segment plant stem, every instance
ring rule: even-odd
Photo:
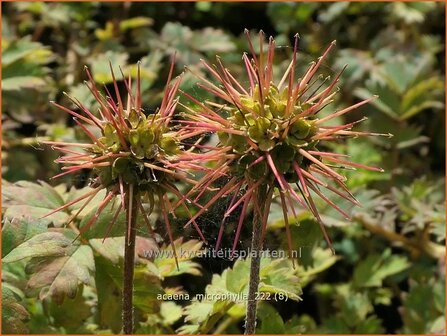
[[[362,215],[357,215],[352,218],[362,225],[369,231],[372,233],[380,235],[385,238],[392,242],[397,242],[401,243],[402,248],[410,251],[413,256],[418,256],[424,253],[429,256],[435,259],[443,259],[445,256],[445,249],[443,245],[438,244],[431,242],[427,236],[423,236],[420,238],[408,238],[400,234],[386,229],[378,224],[373,222]]]
[[[249,287],[245,326],[245,334],[250,335],[255,333],[257,312],[257,295],[260,278],[260,272],[261,252],[263,243],[262,240],[262,215],[256,209],[256,203],[254,209],[253,224],[251,246],[250,254],[251,256],[250,270]],[[267,184],[261,184],[257,190],[256,201],[257,205],[261,210],[266,202],[267,188]]]
[[[224,333],[224,332],[229,326],[237,321],[238,320],[231,316],[229,316],[219,324],[213,333],[215,335],[219,335]]]
[[[134,275],[135,253],[136,231],[136,225],[138,210],[137,192],[135,192],[133,185],[129,185],[129,189],[125,196],[125,201],[127,205],[126,213],[127,217],[127,227],[125,239],[124,256],[124,269],[123,286],[122,309],[122,322],[124,334],[132,334],[134,325],[133,316],[133,281]]]

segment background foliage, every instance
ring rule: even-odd
[[[66,227],[67,219],[78,209],[74,207],[43,219],[43,215],[80,195],[88,180],[86,172],[73,179],[49,181],[59,168],[53,162],[57,155],[38,143],[43,140],[83,141],[82,137],[68,116],[48,105],[51,99],[69,107],[64,91],[76,97],[93,110],[95,103],[84,84],[84,64],[90,67],[98,84],[111,84],[108,61],[135,77],[137,60],[142,61],[143,103],[150,111],[160,102],[169,56],[177,50],[177,74],[186,65],[201,73],[200,58],[213,60],[217,53],[235,74],[240,68],[240,54],[248,48],[242,34],[244,28],[263,31],[274,36],[278,45],[278,67],[285,67],[291,52],[291,37],[297,32],[301,35],[299,61],[303,68],[335,38],[338,46],[324,66],[324,75],[333,75],[346,63],[350,65],[342,79],[341,91],[334,107],[350,105],[375,93],[381,98],[356,113],[370,118],[362,125],[363,129],[395,134],[393,138],[356,140],[336,145],[338,151],[350,154],[354,161],[382,166],[387,173],[347,171],[349,185],[364,207],[352,209],[354,222],[344,221],[322,203],[320,207],[337,252],[335,257],[327,249],[316,224],[307,212],[300,212],[292,227],[294,243],[302,252],[298,267],[293,268],[289,259],[264,260],[261,272],[261,292],[286,295],[276,300],[264,300],[259,307],[258,333],[445,333],[445,268],[444,257],[445,231],[445,114],[444,3],[439,3],[153,3],[2,3],[2,202],[2,333],[118,333],[120,329],[120,295],[124,216],[107,238],[102,240],[113,211],[104,211],[96,226],[78,241],[74,230],[87,224],[101,198],[95,198],[79,220]],[[164,232],[160,229],[157,243],[142,228],[137,243],[138,260],[135,281],[135,301],[139,333],[241,333],[245,306],[236,299],[215,300],[193,299],[196,294],[241,294],[247,291],[248,261],[182,257],[178,271],[172,258],[146,258],[144,251],[170,248],[163,245]],[[266,243],[269,248],[285,248],[284,228],[279,207],[273,206]],[[210,242],[217,236],[218,223],[227,201],[223,200],[199,219]],[[199,252],[203,247],[193,232],[177,229],[177,247]],[[206,100],[207,94],[194,87],[194,79],[187,74],[182,89]],[[173,295],[178,293],[189,294],[189,300],[157,300],[157,294]],[[242,235],[241,247],[249,246],[249,226]],[[185,214],[178,214],[176,227],[181,229]],[[235,223],[228,228],[228,248]],[[152,220],[158,230],[157,214]]]

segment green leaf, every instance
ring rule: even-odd
[[[404,295],[404,301],[402,309],[402,317],[404,324],[403,330],[405,333],[418,334],[424,334],[429,333],[435,321],[441,317],[445,320],[445,292],[444,279],[432,278],[431,278],[421,283],[413,283],[408,293]],[[439,299],[440,304],[436,304]]]
[[[236,319],[242,318],[245,313],[246,298],[248,291],[248,284],[250,269],[250,260],[248,257],[246,260],[238,259],[231,268],[226,269],[221,275],[214,274],[210,285],[206,286],[206,292],[202,301],[193,301],[190,305],[185,308],[185,321],[194,324],[186,328],[182,327],[179,331],[184,331],[199,330],[200,333],[207,333],[221,318],[227,314]],[[283,299],[299,300],[299,294],[301,294],[301,290],[299,281],[291,264],[291,260],[263,258],[261,261],[260,280],[259,292],[277,294],[282,294]],[[222,299],[216,301],[215,297],[219,297]]]
[[[317,328],[317,332],[324,334],[350,334],[351,332],[350,328],[349,327],[343,319],[342,319],[338,316],[331,316],[331,317],[324,319],[322,325],[318,330]]]
[[[291,260],[287,259],[277,259],[271,260],[267,258],[262,258],[261,263],[260,280],[259,291],[263,292],[267,292],[275,294],[280,294],[284,295],[285,299],[290,299],[295,301],[299,301],[302,299],[298,296],[302,293],[300,282],[293,269]]]
[[[12,218],[14,219],[5,218],[4,222],[2,226],[2,256],[5,257],[9,253],[15,248],[24,242],[36,235],[45,232],[47,229],[47,224],[42,221],[34,219],[28,218]]]
[[[159,295],[163,294],[163,290],[161,286],[161,280],[155,269],[141,263],[150,264],[150,262],[141,259],[137,260],[138,264],[136,265],[134,273],[134,305],[143,312],[150,313],[158,312],[161,302],[158,298]],[[122,289],[123,275],[122,269],[123,265],[123,260],[121,257],[118,264],[113,263],[109,260],[101,256],[101,257],[96,258],[96,264],[100,265],[100,269],[107,274],[112,279],[114,284],[121,290]],[[102,296],[103,304],[111,299],[106,296],[107,291],[103,291]],[[114,251],[114,254],[124,254],[124,249]],[[103,315],[103,319],[110,321],[110,319]],[[107,315],[107,310],[102,313]],[[117,240],[117,238],[108,238],[110,239]],[[102,281],[107,281],[105,277]],[[141,251],[137,253],[141,255]],[[105,306],[104,309],[108,309]]]
[[[365,319],[368,313],[370,313],[373,309],[366,294],[367,293],[350,293],[344,297],[341,303],[341,315],[345,317],[345,321],[349,326],[353,327],[357,325],[361,321]]]
[[[313,333],[316,328],[316,323],[312,317],[306,314],[300,314],[300,316],[299,317],[295,315],[289,320],[285,323],[285,334],[306,334]]]
[[[335,147],[335,151],[339,150],[340,152],[345,150],[349,157],[349,161],[362,163],[362,164],[379,167],[383,166],[383,155],[375,145],[369,141],[357,139],[347,140],[347,146],[341,147]],[[364,186],[372,183],[370,182],[387,180],[391,177],[389,172],[380,172],[363,169],[358,169],[357,170],[343,172],[347,179],[347,186],[352,189]]]
[[[179,334],[187,335],[191,334],[195,334],[199,333],[199,328],[201,327],[197,324],[184,324],[179,328],[175,331]]]
[[[434,8],[435,3],[431,3],[427,2],[428,3],[393,3],[391,6],[392,14],[406,23],[406,24],[413,25],[424,22],[426,18],[426,13]]]
[[[6,266],[2,271],[2,288],[3,288],[12,292],[18,300],[22,300],[26,297],[22,290],[15,286],[20,286],[22,281],[23,281],[19,276],[12,273],[6,270],[6,269],[10,268]],[[20,276],[22,277],[21,273]]]
[[[160,308],[160,313],[163,319],[164,324],[168,325],[172,325],[173,324],[181,318],[182,314],[182,307],[172,302],[166,301],[168,302],[162,302]]]
[[[49,62],[53,59],[53,55],[49,47],[44,47],[40,42],[34,42],[30,41],[30,37],[28,36],[12,42],[8,44],[2,44],[2,69],[5,68],[18,61],[24,62],[40,63],[44,64]]]
[[[30,316],[26,309],[19,303],[19,297],[17,297],[15,293],[8,288],[2,285],[2,334],[28,334],[29,332],[28,328],[25,323],[29,318]]]
[[[413,106],[418,105],[422,103],[430,97],[437,91],[441,92],[444,87],[443,81],[439,78],[435,76],[421,81],[416,84],[406,91],[402,99],[401,106],[401,110],[405,112],[405,111],[410,110]]]
[[[270,212],[268,220],[269,220],[268,225],[268,230],[273,230],[285,227],[284,216],[283,217],[282,207],[277,203],[272,203]],[[289,216],[289,223],[294,224],[297,224],[307,220],[312,220],[312,214],[308,211],[298,211],[296,216]],[[308,235],[307,230],[313,228],[304,224],[302,232],[303,235]],[[310,242],[305,237],[304,239],[306,244],[302,245],[298,242],[298,246],[305,246],[309,245],[312,240],[309,235]],[[294,230],[295,225],[293,225],[290,227]],[[296,238],[301,239],[298,233]]]
[[[263,302],[263,303],[259,305],[258,310],[258,317],[260,321],[260,326],[256,330],[256,334],[285,334],[285,329],[284,322],[278,311],[268,304]]]
[[[433,321],[429,330],[428,333],[433,334],[443,334],[443,333],[445,329],[446,321],[445,316],[439,316],[438,318]]]
[[[19,261],[27,258],[44,257],[59,257],[65,255],[66,251],[70,249],[76,236],[72,231],[65,230],[65,233],[52,231],[41,233],[33,236],[16,247],[3,258],[3,262],[7,263]]]
[[[28,289],[41,289],[41,299],[49,296],[53,297],[57,302],[63,302],[64,296],[75,297],[79,283],[92,284],[92,274],[94,270],[93,256],[91,248],[73,241],[77,236],[72,230],[63,230],[46,232],[38,234],[18,246],[3,258],[4,263],[15,262],[24,259],[32,258],[27,265],[26,269],[28,273],[32,273],[28,283]]]
[[[40,101],[46,97],[52,86],[52,80],[48,77],[49,69],[43,66],[54,59],[52,51],[47,47],[43,47],[39,42],[31,42],[29,36],[9,43],[2,43],[2,88],[4,92],[2,104],[3,108],[14,109],[14,114],[21,119],[34,119],[36,107],[43,102]]]
[[[120,29],[123,33],[124,32],[128,30],[138,28],[145,27],[149,26],[153,24],[153,19],[152,19],[148,17],[144,17],[140,16],[142,17],[133,17],[129,19],[121,21],[120,24]]]
[[[404,93],[415,79],[414,73],[414,69],[410,67],[406,64],[400,60],[395,60],[397,61],[393,61],[385,63],[383,70],[384,74],[383,74],[387,81],[388,85],[400,94]]]
[[[106,232],[108,237],[112,237],[121,236],[125,230],[126,218],[125,210],[121,209],[115,222],[113,226],[110,229],[110,225],[120,205],[121,200],[118,197],[114,205],[113,201],[106,206],[101,213],[97,218],[94,224],[87,230],[83,232],[82,236],[87,239],[98,238],[105,238]],[[81,229],[86,226],[95,215],[98,209],[93,209],[83,217],[79,224],[79,228]]]
[[[27,204],[35,206],[39,206],[44,207],[48,209],[52,209],[60,206],[64,204],[64,201],[60,194],[52,187],[48,184],[42,181],[38,184],[30,182],[25,181],[21,181],[9,186],[3,190],[4,196],[10,201],[22,200],[22,204]]]
[[[157,295],[163,293],[160,283],[161,273],[159,269],[150,261],[150,252],[157,252],[158,248],[156,243],[152,239],[136,236],[136,265],[134,279],[134,305],[144,312],[151,313],[158,311],[161,302],[157,299]],[[96,275],[97,279],[106,282],[108,277],[112,279],[117,288],[122,288],[122,269],[124,254],[124,248],[125,240],[123,236],[103,239],[90,239],[89,242],[98,257],[96,261],[103,273],[106,272],[109,276]],[[101,302],[101,318],[104,323],[110,325],[115,330],[117,327],[111,318],[107,316],[107,305],[110,304],[114,307],[114,313],[119,315],[120,307],[115,307],[109,296],[111,292],[105,289],[99,294]],[[189,271],[185,268],[184,272]]]
[[[101,329],[109,329],[114,333],[119,333],[121,330],[121,312],[122,292],[120,287],[109,273],[111,263],[102,257],[95,257],[95,264],[96,269],[95,276],[95,281],[98,301],[97,308],[97,323]]]
[[[305,266],[299,266],[297,274],[303,287],[309,283],[320,273],[328,269],[334,265],[340,258],[339,256],[335,256],[329,249],[315,248],[312,253],[311,265]]]
[[[390,250],[386,249],[381,255],[375,254],[367,256],[366,258],[358,264],[354,271],[353,280],[354,285],[358,287],[379,287],[382,285],[382,281],[389,276],[399,273],[408,268],[409,264],[407,258],[400,256],[392,255]]]
[[[382,321],[376,316],[372,315],[363,320],[358,324],[356,325],[354,333],[357,334],[382,334],[386,331],[385,330],[382,325]]]
[[[119,67],[124,68],[126,67],[128,58],[128,54],[109,50],[102,54],[97,54],[91,57],[90,63],[92,68],[93,78],[96,82],[101,84],[103,83],[107,84],[112,83],[113,79],[110,69],[109,61],[111,62],[115,76],[117,80],[121,79]],[[124,74],[127,75],[125,71],[124,70]]]
[[[427,109],[442,109],[444,108],[444,104],[438,101],[426,101],[418,105],[414,106],[404,112],[401,116],[401,120],[405,120],[410,118]]]
[[[143,57],[140,61],[140,67],[141,89],[143,91],[149,89],[158,78],[158,74],[163,65],[162,61],[163,55],[159,49],[153,51],[147,56]],[[138,78],[138,65],[131,64],[124,70],[134,78]]]
[[[95,36],[101,41],[105,41],[113,39],[114,35],[114,26],[112,22],[111,21],[107,21],[109,22],[106,22],[104,29],[98,28],[95,31]]]
[[[289,220],[290,223],[297,224],[292,226],[291,225],[291,230],[293,246],[300,248],[312,248],[316,244],[321,241],[322,237],[321,231],[318,224],[315,220],[311,219],[303,218],[304,219],[291,217]]]
[[[72,86],[68,92],[68,96],[72,97],[76,97],[88,110],[93,111],[98,109],[99,105],[99,104],[96,99],[91,93],[91,92],[88,87],[85,83],[82,83]],[[73,103],[72,108],[75,108],[75,105]]]
[[[180,66],[187,65],[189,66],[198,63],[203,56],[202,53],[228,52],[234,50],[235,46],[227,34],[220,30],[208,27],[202,30],[194,31],[188,27],[184,26],[179,23],[168,22],[163,26],[160,35],[149,41],[153,49],[162,49],[166,54],[170,55],[173,50],[178,50],[178,61]]]
[[[232,269],[228,269],[226,273],[225,280],[225,288],[229,291],[234,293],[238,293],[247,292],[246,289],[248,282],[246,275],[249,274],[249,262],[236,261]]]
[[[90,307],[86,299],[83,295],[85,288],[81,285],[78,289],[75,298],[69,300],[65,300],[62,304],[57,304],[56,302],[50,301],[48,307],[48,311],[54,322],[52,323],[57,327],[62,327],[68,329],[66,330],[74,331],[78,330],[79,327],[83,325],[84,321],[92,314]]]
[[[399,97],[394,93],[387,86],[377,84],[378,85],[374,86],[370,85],[367,89],[358,89],[354,90],[355,95],[363,99],[368,99],[374,95],[378,95],[380,97],[378,99],[374,99],[369,103],[388,116],[395,120],[399,120],[399,110],[400,104]]]
[[[6,91],[20,90],[25,89],[38,89],[39,87],[43,87],[47,85],[47,82],[43,79],[38,77],[26,76],[18,76],[9,78],[2,79],[2,89]]]
[[[231,41],[230,36],[220,29],[216,29],[211,27],[208,27],[194,34],[191,40],[191,47],[200,51],[205,52],[213,52],[217,53],[228,52],[235,50],[235,44]]]
[[[92,249],[85,245],[74,244],[67,247],[62,255],[53,253],[53,258],[46,257],[42,258],[35,258],[31,260],[26,269],[28,273],[32,274],[28,282],[28,288],[32,290],[35,289],[40,289],[40,298],[52,297],[52,299],[59,303],[63,303],[65,296],[72,298],[76,296],[78,288],[80,284],[93,285],[93,276],[95,268]],[[59,241],[63,240],[59,238]]]
[[[6,209],[4,216],[8,218],[16,218],[27,217],[39,219],[65,203],[61,195],[52,187],[44,182],[37,184],[31,182],[21,181],[12,185],[4,186],[2,190],[4,205]],[[68,217],[68,214],[64,212],[57,212],[45,218],[45,222],[53,222],[56,226],[60,226],[65,223]]]
[[[173,251],[171,245],[165,245],[161,247],[160,254],[156,256],[153,262],[159,270],[159,274],[162,278],[180,275],[181,274],[189,274],[198,276],[202,274],[200,268],[200,264],[192,261],[196,254],[200,254],[203,243],[197,240],[189,240],[184,243],[182,238],[178,238],[174,243],[177,254],[178,269],[176,264]]]
[[[100,255],[107,260],[113,264],[117,264],[121,263],[124,257],[124,245],[125,237],[121,236],[122,237],[111,237],[103,239],[90,239],[89,242],[90,246],[94,249],[95,253]],[[156,243],[153,239],[136,236],[136,244],[135,251],[137,256],[136,261],[138,263],[146,263],[145,260],[149,258],[149,253],[158,251],[158,247]]]

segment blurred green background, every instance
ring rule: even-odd
[[[65,272],[70,288],[62,288],[57,277],[39,277],[42,266],[58,260],[54,254],[42,252],[24,255],[23,246],[40,237],[44,240],[54,227],[61,227],[70,213],[41,220],[40,216],[74,198],[87,184],[88,172],[72,178],[49,181],[60,169],[53,161],[59,155],[39,143],[43,140],[84,141],[68,115],[50,106],[51,100],[72,108],[63,91],[75,97],[95,111],[95,101],[83,83],[86,78],[83,67],[88,64],[97,83],[111,85],[108,61],[135,77],[137,60],[142,62],[143,105],[150,111],[160,102],[171,54],[177,52],[176,75],[186,66],[203,73],[199,60],[203,58],[213,62],[218,54],[234,74],[242,73],[241,54],[249,49],[242,31],[246,28],[255,33],[261,29],[277,41],[276,66],[280,73],[287,67],[293,35],[300,33],[298,78],[311,61],[319,57],[331,41],[337,40],[337,47],[324,64],[321,74],[332,76],[348,63],[340,85],[340,93],[331,109],[350,105],[377,93],[381,97],[348,118],[369,117],[359,129],[394,134],[393,138],[356,139],[335,144],[333,149],[351,155],[354,161],[383,167],[387,172],[347,171],[348,185],[362,204],[362,208],[349,209],[344,202],[336,201],[353,213],[353,222],[347,222],[322,203],[320,208],[337,252],[336,257],[329,254],[315,223],[305,211],[292,227],[294,245],[304,248],[299,268],[292,269],[289,260],[266,263],[261,278],[275,290],[287,291],[292,299],[262,302],[259,309],[258,333],[445,333],[445,181],[445,4],[440,2],[386,3],[289,3],[274,2],[196,3],[63,3],[2,3],[2,144],[3,210],[2,279],[3,333],[119,333],[120,273],[119,246],[108,240],[106,245],[100,244],[102,229],[111,218],[105,216],[94,231],[70,253],[76,265]],[[248,264],[242,261],[198,259],[182,261],[181,271],[175,269],[173,260],[155,260],[140,267],[136,282],[138,333],[242,333],[244,312],[241,304],[230,300],[218,303],[202,301],[158,302],[156,293],[213,293],[222,290],[237,292],[232,283],[248,278]],[[280,207],[273,207],[266,245],[273,248],[286,246]],[[216,222],[225,206],[223,202],[215,206],[200,220],[208,237],[215,237],[218,229]],[[195,86],[195,79],[187,72],[181,89],[203,99],[210,98]],[[192,249],[199,249],[194,232],[184,232],[179,224],[176,234]],[[85,264],[73,257],[81,248],[92,254]],[[241,246],[248,246],[250,232],[248,227],[242,235]],[[91,212],[74,224],[82,226],[92,216]],[[227,246],[232,238],[230,225]],[[139,235],[148,242],[146,232]]]

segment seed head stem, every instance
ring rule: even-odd
[[[249,289],[245,325],[245,334],[250,335],[255,333],[257,312],[257,296],[260,278],[260,272],[261,252],[263,243],[262,240],[262,232],[263,220],[258,211],[254,211],[251,247],[251,259],[250,268]],[[267,183],[264,183],[257,188],[257,192],[255,196],[257,204],[261,206],[267,203]]]
[[[126,192],[125,197],[128,230],[126,230],[124,253],[124,269],[123,286],[122,309],[122,318],[123,332],[128,335],[133,334],[134,323],[133,308],[133,281],[134,275],[135,253],[136,231],[136,227],[138,211],[138,200],[137,192],[134,190],[133,185],[129,185],[128,191]]]

